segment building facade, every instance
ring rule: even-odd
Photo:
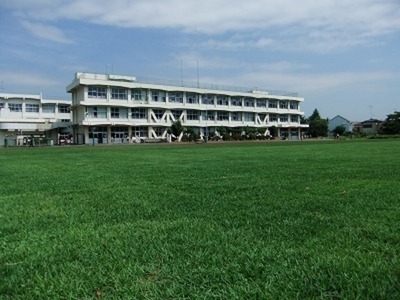
[[[379,134],[381,132],[383,124],[383,121],[376,119],[370,119],[359,123],[356,123],[355,126],[354,132],[367,135],[375,134]]]
[[[47,143],[51,140],[51,144],[56,144],[65,139],[73,135],[69,127],[70,123],[70,112],[71,100],[49,100],[43,99],[41,94],[37,95],[0,93],[0,146],[22,146],[27,144],[29,139],[34,139],[35,143]]]
[[[353,131],[353,123],[347,119],[339,115],[338,115],[333,118],[329,120],[328,125],[328,129],[329,133],[332,133],[335,128],[339,126],[343,126],[345,128],[345,132],[350,133],[354,132]]]
[[[218,134],[218,127],[242,128],[247,126],[255,128],[262,128],[265,135],[269,134],[269,130],[272,126],[276,127],[277,135],[291,139],[300,139],[301,129],[309,126],[300,124],[300,117],[304,114],[299,108],[304,99],[295,94],[287,93],[272,93],[265,91],[240,88],[167,81],[140,79],[133,77],[114,75],[83,73],[76,73],[74,80],[67,88],[67,92],[72,93],[72,103],[71,110],[74,141],[79,144],[112,143],[129,143],[143,139],[167,139],[167,131],[173,122],[180,120],[183,126],[192,128],[203,138],[212,133]]]

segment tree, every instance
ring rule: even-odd
[[[317,109],[315,109],[310,117],[308,118],[309,124],[308,134],[314,137],[322,136],[326,136],[328,132],[328,120],[326,119],[322,119]]]
[[[170,125],[172,126],[168,129],[168,133],[170,134],[173,134],[176,138],[181,134],[184,129],[180,120],[177,120]]]
[[[186,127],[184,130],[185,141],[192,141],[196,140],[197,136],[193,128],[191,127]]]
[[[335,135],[340,134],[338,135],[343,135],[345,133],[346,129],[343,125],[338,125],[340,126],[336,126],[333,130],[333,132]]]
[[[319,113],[317,109],[314,109],[314,110],[312,114],[308,119],[308,123],[309,123],[315,120],[320,120],[321,118]]]
[[[308,124],[309,123],[307,117],[306,119],[303,115],[301,116],[300,117],[300,124]]]
[[[396,111],[392,114],[389,114],[383,124],[382,132],[386,134],[400,134],[400,112]]]
[[[277,133],[277,128],[276,126],[272,126],[269,128],[269,132],[270,134],[273,138],[276,137]]]
[[[256,128],[251,127],[247,126],[243,129],[244,131],[244,135],[245,139],[251,140],[255,140],[257,135],[256,136],[257,131]]]

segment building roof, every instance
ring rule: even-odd
[[[337,118],[340,118],[348,122],[351,122],[349,120],[339,115],[337,115],[331,119],[329,120],[331,121]]]
[[[243,96],[259,98],[264,97],[280,99],[292,99],[297,101],[301,101],[305,100],[296,93],[280,91],[275,91],[262,89],[255,87],[252,88],[212,84],[188,82],[183,81],[154,79],[106,74],[80,73],[78,72],[70,85],[67,86],[66,91],[70,92],[79,85],[110,85],[110,81],[114,82],[115,86],[127,88],[138,88],[138,87],[159,89],[169,91],[181,91],[203,93],[225,93],[229,92],[230,95],[243,95]]]
[[[372,119],[371,117],[371,119],[363,121],[362,123],[361,121],[361,124],[370,123],[382,123],[383,121],[376,119]]]

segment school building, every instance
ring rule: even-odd
[[[29,139],[34,139],[34,144],[57,144],[62,141],[72,138],[72,132],[70,126],[70,112],[71,100],[54,100],[44,99],[41,94],[22,94],[0,93],[0,146],[20,146],[27,145]]]
[[[181,81],[159,80],[107,74],[76,73],[72,83],[68,85],[66,89],[71,95],[71,125],[73,132],[74,142],[78,144],[115,143],[130,143],[140,140],[159,140],[168,138],[167,130],[173,122],[180,120],[183,126],[193,128],[202,138],[207,139],[210,133],[218,134],[218,127],[243,128],[247,126],[254,128],[261,128],[264,135],[269,135],[271,127],[275,127],[278,137],[284,137],[290,139],[300,139],[302,129],[309,126],[300,123],[300,117],[305,114],[301,111],[301,105],[304,99],[295,93],[277,92],[259,89],[185,82]]]

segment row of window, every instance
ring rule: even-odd
[[[9,103],[8,106],[10,112],[21,112],[23,111],[23,107],[21,103]],[[38,113],[40,108],[39,104],[25,104],[25,112]],[[55,113],[55,108],[56,108],[55,104],[43,104],[42,107],[42,112],[45,113]],[[69,113],[69,105],[59,105],[58,108],[59,113]],[[4,103],[0,103],[0,108],[5,108]]]
[[[149,133],[149,128],[141,126],[142,127],[131,127],[130,131],[128,127],[116,127],[112,126],[110,132],[110,137],[111,143],[128,143],[130,139],[138,137],[147,138]],[[97,126],[95,127],[89,127],[89,139],[95,139],[96,143],[108,143],[108,132],[107,127],[103,126]],[[298,131],[289,129],[282,128],[280,131],[280,136],[288,137],[289,135],[296,136],[298,135]],[[213,127],[203,127],[201,128],[194,128],[195,132],[200,132],[204,134],[208,132],[217,132],[219,128]],[[152,127],[152,129],[158,137],[163,136],[167,129],[166,127]]]
[[[186,110],[186,120],[206,120],[215,121],[213,120],[222,121],[228,121],[230,116],[232,121],[255,121],[255,114],[246,112],[231,112],[221,111],[209,112],[194,110]],[[129,116],[134,119],[147,119],[147,109],[143,108],[132,108],[129,112],[128,108],[111,107],[110,114],[110,118],[128,118]],[[281,122],[289,122],[299,123],[299,116],[295,115],[269,114],[269,122],[276,122],[279,120]],[[92,118],[107,118],[107,107],[88,107],[88,116]],[[166,111],[161,109],[153,109],[152,111],[156,119],[160,120],[164,115]],[[170,110],[175,119],[179,119],[183,115],[183,110]],[[268,116],[265,114],[257,114],[262,121]]]
[[[230,100],[232,106],[243,107],[261,107],[288,109],[288,108],[297,110],[300,104],[296,101],[268,99],[256,99],[245,97],[231,97]],[[207,105],[213,105],[215,104],[223,106],[229,106],[229,97],[223,95],[203,94],[200,100],[200,94],[192,93],[186,93],[186,103],[191,104],[197,104],[201,103]],[[132,100],[141,101],[147,101],[149,94],[151,102],[166,102],[167,93],[163,91],[152,90],[150,94],[148,90],[138,89],[133,89],[131,92],[131,96]],[[89,86],[88,91],[88,98],[94,98],[107,99],[107,87]],[[128,100],[128,90],[121,88],[111,88],[111,99],[124,100]],[[168,92],[168,99],[169,103],[183,103],[184,97],[182,92]]]

